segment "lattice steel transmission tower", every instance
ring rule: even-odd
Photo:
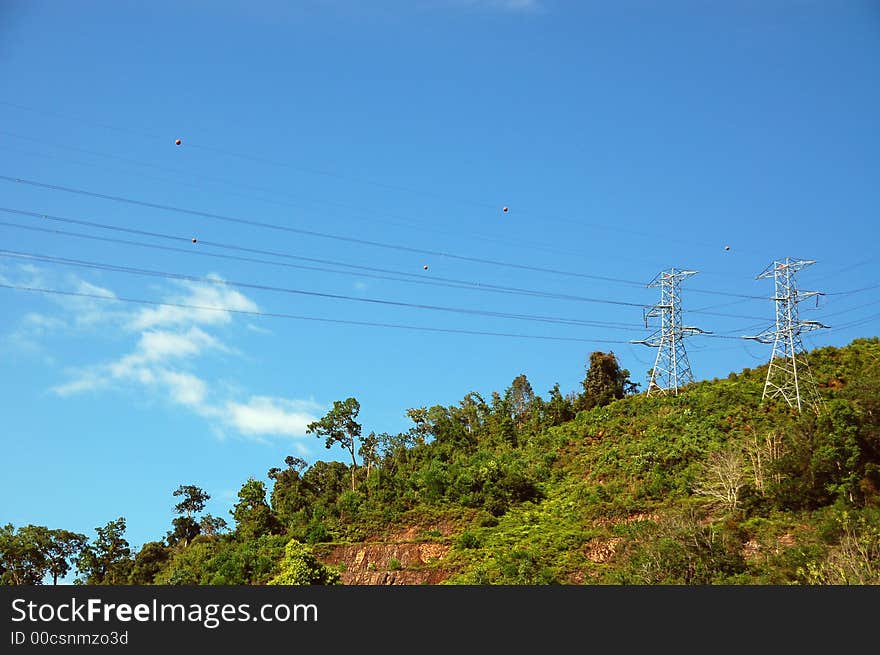
[[[796,274],[816,261],[812,260],[785,258],[768,266],[756,279],[774,278],[775,293],[772,299],[775,304],[775,326],[757,335],[742,337],[773,345],[761,401],[781,397],[791,406],[801,412],[803,406],[807,405],[817,412],[821,409],[821,399],[816,389],[816,385],[809,367],[800,333],[829,327],[819,322],[799,319],[798,303],[815,296],[817,307],[820,293],[815,291],[799,291],[797,287]]]
[[[693,334],[708,333],[698,328],[684,325],[682,319],[681,296],[681,282],[698,272],[672,268],[659,274],[646,286],[650,288],[659,287],[661,291],[661,298],[659,303],[647,309],[643,316],[646,329],[650,318],[660,318],[660,326],[649,338],[630,342],[657,348],[657,353],[650,377],[646,395],[661,394],[670,394],[677,395],[680,387],[694,381],[684,343],[684,338]]]

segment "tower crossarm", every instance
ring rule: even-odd
[[[630,340],[630,343],[635,344],[645,345],[650,347],[655,348],[659,347],[662,342],[662,330],[658,330],[648,337],[644,339],[638,340]]]
[[[766,267],[760,274],[756,276],[756,279],[772,278],[776,277],[781,273],[793,274],[808,266],[816,263],[815,260],[811,260],[788,258],[783,259],[785,260],[775,261]]]
[[[768,329],[756,335],[744,335],[740,338],[754,340],[766,344],[773,344],[777,336],[777,331],[773,328],[768,328]]]
[[[798,331],[811,331],[819,329],[829,329],[829,326],[817,321],[806,320],[802,320],[798,322]]]

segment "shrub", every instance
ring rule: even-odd
[[[457,546],[462,549],[469,549],[478,548],[480,544],[479,539],[476,534],[465,530],[459,537],[457,541]]]

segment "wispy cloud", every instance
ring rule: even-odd
[[[257,304],[239,292],[224,286],[220,277],[212,274],[217,283],[187,283],[179,285],[176,292],[166,295],[165,302],[194,305],[201,308],[162,306],[133,310],[97,299],[72,296],[50,297],[63,311],[58,317],[45,312],[30,312],[21,319],[19,333],[37,336],[72,329],[96,331],[100,327],[105,333],[109,321],[119,328],[117,336],[134,340],[130,350],[116,358],[68,370],[69,380],[50,388],[57,396],[67,398],[85,393],[112,390],[150,394],[203,417],[219,435],[229,432],[260,441],[270,437],[301,437],[320,408],[316,402],[272,396],[247,394],[244,389],[210,381],[194,370],[208,356],[240,354],[216,335],[206,331],[231,323],[237,314],[226,309],[258,311]],[[66,290],[109,298],[117,297],[111,290],[79,278],[66,279]],[[20,284],[25,276],[36,286],[60,286],[59,280],[46,278],[43,271],[29,265],[20,268],[11,283]],[[266,335],[272,332],[247,323],[246,328]]]
[[[76,394],[91,391],[108,386],[109,381],[106,377],[102,377],[97,370],[85,370],[77,372],[73,380],[63,384],[57,385],[51,388],[51,391],[60,396],[65,397]]]
[[[74,324],[79,327],[87,327],[117,321],[122,312],[119,308],[102,300],[89,297],[65,296],[53,296],[54,300],[69,309],[73,315]],[[81,279],[72,276],[71,280],[74,292],[111,299],[116,298],[115,294],[108,289]]]
[[[193,357],[207,349],[228,350],[219,340],[195,326],[191,326],[186,332],[177,332],[161,330],[146,331],[141,334],[137,349],[138,353],[146,361],[156,361],[170,358]]]
[[[208,389],[204,381],[192,374],[184,372],[164,370],[161,379],[169,391],[173,400],[180,404],[197,409],[201,415],[213,416],[213,411],[207,411],[206,400]]]
[[[117,307],[97,298],[75,295],[84,294],[111,299],[117,297],[109,289],[82,279],[75,275],[60,275],[56,272],[27,263],[0,270],[0,283],[29,288],[56,288],[74,295],[48,294],[44,296],[49,303],[63,310],[63,316],[57,316],[46,313],[31,312],[25,315],[20,324],[18,330],[10,335],[11,339],[22,341],[24,337],[30,338],[68,331],[90,329],[99,324],[106,326],[111,323],[118,323],[123,312]]]
[[[291,436],[300,436],[305,434],[307,425],[316,419],[313,412],[321,408],[314,403],[306,401],[292,401],[280,398],[253,396],[246,403],[230,402],[225,405],[225,420],[242,434],[249,435],[258,435],[277,434]]]
[[[266,328],[250,323],[249,322],[246,326],[247,329],[258,334],[268,335],[273,333],[272,331]]]
[[[239,292],[222,285],[222,278],[214,274],[207,276],[217,281],[217,284],[194,283],[190,282],[182,283],[186,293],[174,294],[165,300],[169,303],[195,306],[200,308],[168,306],[142,309],[131,318],[129,328],[135,330],[161,326],[170,326],[196,323],[207,325],[228,324],[232,319],[233,313],[225,310],[244,311],[258,311],[257,304]]]
[[[67,324],[59,318],[36,312],[30,312],[25,314],[22,320],[22,327],[32,333],[43,334],[61,329]]]

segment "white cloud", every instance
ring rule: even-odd
[[[187,294],[178,294],[166,300],[170,303],[199,306],[199,310],[188,307],[162,306],[140,310],[129,322],[130,329],[139,330],[154,327],[197,323],[208,325],[225,324],[230,322],[232,314],[227,309],[238,311],[258,311],[257,304],[239,292],[221,284],[201,283],[185,283]],[[222,283],[222,278],[213,274],[208,276]]]
[[[249,322],[246,326],[247,329],[258,334],[263,334],[268,335],[273,333],[272,331],[266,328],[250,323]]]
[[[139,391],[147,390],[207,420],[215,433],[223,435],[228,430],[256,440],[274,436],[301,437],[321,407],[312,401],[294,400],[270,396],[246,396],[238,386],[210,383],[190,370],[199,358],[211,352],[234,352],[216,337],[201,328],[229,323],[235,314],[225,311],[160,306],[128,312],[118,317],[120,323],[139,336],[131,351],[112,360],[77,370],[70,381],[51,388],[61,398],[117,386],[127,386]],[[219,285],[186,283],[184,292],[175,295],[167,301],[209,308],[257,311],[257,304],[237,291]],[[84,281],[77,285],[79,291],[114,298],[113,292]],[[35,326],[55,327],[58,320],[38,313],[27,318]],[[66,306],[79,322],[89,309],[88,305],[79,305],[73,302]],[[259,332],[270,332],[249,324],[249,329]]]
[[[74,380],[64,384],[52,387],[51,390],[59,396],[66,397],[71,395],[95,390],[108,385],[108,379],[92,369],[85,371],[81,371]]]
[[[51,331],[70,330],[76,328],[88,328],[98,324],[106,324],[117,319],[121,313],[114,304],[100,299],[74,295],[46,294],[42,297],[63,309],[68,315],[64,320],[43,314],[32,313],[26,314],[23,320],[25,329],[38,328],[44,333]],[[0,281],[7,284],[29,288],[52,288],[76,294],[87,294],[112,299],[116,298],[115,294],[110,290],[84,280],[73,274],[59,275],[54,271],[40,268],[30,263],[16,266],[11,275],[0,276]]]
[[[291,401],[279,398],[252,396],[246,404],[235,402],[228,402],[225,407],[227,421],[242,434],[253,436],[273,435],[302,436],[306,434],[306,425],[318,419],[308,411],[316,408],[315,404],[307,401]]]
[[[86,293],[100,296],[108,298],[117,298],[116,294],[108,289],[93,284],[87,281],[76,278],[76,290],[80,293]]]
[[[65,322],[58,318],[35,312],[30,312],[23,317],[22,321],[27,332],[33,334],[34,332],[43,333],[57,330],[66,326]]]
[[[167,386],[173,400],[180,404],[202,410],[208,408],[205,404],[207,393],[207,386],[204,381],[192,374],[173,371],[163,371],[161,379]],[[213,412],[205,412],[210,414]]]
[[[134,352],[130,353],[104,365],[104,369],[112,378],[120,380],[134,380],[144,384],[153,384],[157,377],[162,378],[156,365],[172,360],[177,364],[200,355],[204,350],[213,349],[229,352],[229,349],[218,340],[194,325],[187,332],[175,332],[160,330],[146,331],[142,333]]]
[[[191,357],[199,354],[205,349],[213,349],[226,350],[222,343],[199,328],[192,325],[187,332],[179,333],[167,331],[148,331],[142,333],[137,348],[145,361],[156,361],[171,358],[182,358]]]
[[[125,312],[115,303],[109,303],[105,300],[97,298],[78,296],[50,295],[49,298],[72,315],[71,325],[80,328],[90,328],[97,325],[107,326],[111,323],[116,323]],[[87,294],[109,299],[115,299],[116,295],[108,289],[94,284],[73,275],[68,275],[66,284],[74,293]],[[57,282],[47,285],[57,288]]]
[[[22,264],[17,267],[17,272],[26,276],[25,280],[19,279],[15,283],[25,286],[34,287],[45,286],[46,278],[44,270],[32,264]]]

